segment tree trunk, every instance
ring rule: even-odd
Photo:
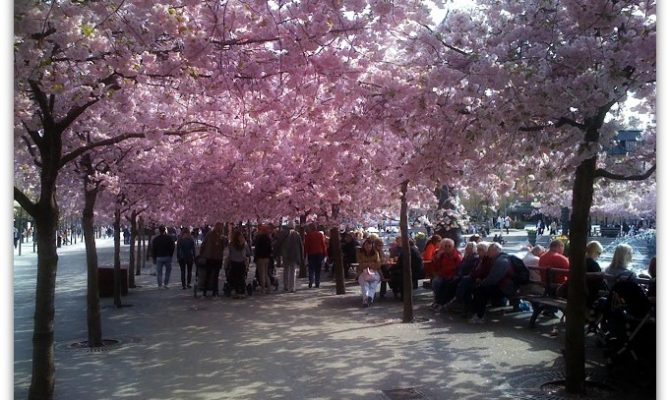
[[[102,338],[101,316],[99,295],[98,276],[98,262],[96,245],[95,240],[94,215],[94,210],[99,188],[88,189],[90,185],[95,184],[89,180],[93,173],[90,157],[84,156],[81,164],[88,172],[84,178],[84,196],[85,201],[82,216],[82,225],[85,243],[87,266],[87,318],[88,340],[89,347],[99,347],[103,345]]]
[[[406,196],[408,185],[408,180],[401,183],[401,199],[400,226],[402,247],[403,267],[403,322],[406,323],[413,322],[414,318],[413,307],[413,298],[412,275],[410,249],[408,231],[408,210]]]
[[[54,352],[54,322],[55,306],[54,302],[57,266],[58,259],[56,241],[59,211],[53,195],[38,204],[39,212],[35,217],[35,225],[37,236],[38,263],[34,322],[31,384],[29,391],[29,400],[53,399],[55,379]]]
[[[131,227],[130,231],[129,254],[128,277],[128,288],[135,288],[135,265],[136,261],[135,252],[135,242],[137,234],[137,212],[133,210],[130,217],[130,223]]]
[[[301,215],[300,218],[300,225],[298,229],[298,231],[300,234],[301,239],[304,244],[305,232],[306,215]],[[307,274],[306,257],[302,257],[302,260],[299,267],[299,271],[298,278],[306,278]]]
[[[114,268],[113,272],[114,282],[113,292],[114,296],[114,303],[117,308],[122,307],[121,296],[121,277],[120,246],[120,227],[121,213],[118,204],[114,214]]]
[[[150,236],[150,234],[148,238],[147,235],[147,229],[145,223],[144,225],[144,220],[141,216],[140,220],[142,236],[142,269],[146,268],[146,262],[149,257],[148,250],[148,240]]]
[[[584,331],[587,293],[585,269],[585,252],[588,233],[588,216],[592,204],[594,177],[596,162],[595,158],[584,160],[577,168],[573,189],[572,212],[570,222],[570,240],[569,257],[570,261],[568,299],[566,313],[566,351],[565,355],[566,363],[566,390],[571,393],[583,393],[585,389],[585,335]]]
[[[333,262],[333,267],[335,275],[336,287],[336,294],[340,295],[346,293],[344,278],[344,270],[342,252],[340,237],[339,226],[336,225],[331,228],[330,233],[330,245],[332,250]]]

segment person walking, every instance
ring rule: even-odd
[[[204,277],[197,277],[204,280],[203,289],[203,296],[207,296],[208,286],[213,290],[213,296],[218,296],[218,277],[223,264],[223,255],[226,244],[226,239],[224,235],[224,224],[221,222],[217,222],[213,230],[209,231],[204,238],[198,255],[205,257],[206,261],[206,273]]]
[[[270,293],[270,277],[268,269],[270,265],[270,261],[272,256],[272,242],[270,236],[270,231],[268,227],[263,225],[258,228],[258,233],[255,239],[254,248],[254,259],[258,273],[258,279],[261,290],[260,293]]]
[[[158,287],[168,289],[171,267],[171,263],[175,248],[175,244],[171,237],[167,235],[165,226],[159,226],[159,235],[154,238],[152,242],[152,255],[153,261],[156,267],[156,274]],[[165,269],[164,281],[163,278],[163,266]]]
[[[325,236],[322,232],[318,231],[314,223],[310,223],[307,228],[307,232],[304,245],[308,261],[309,288],[312,288],[313,284],[318,289],[320,285],[320,277],[321,267],[327,253],[327,249],[326,245]]]
[[[299,234],[294,228],[294,223],[289,223],[286,228],[288,231],[278,245],[282,259],[283,270],[284,290],[293,293],[295,292],[296,280],[296,269],[303,262],[304,256],[303,245],[302,240]]]
[[[235,230],[232,235],[230,243],[228,247],[229,251],[228,255],[229,283],[235,292],[232,298],[244,298],[246,290],[246,279],[248,271],[248,260],[251,255],[250,249],[244,236],[241,231]]]
[[[181,272],[181,277],[182,289],[191,288],[192,269],[195,257],[195,242],[188,228],[184,227],[181,230],[181,235],[177,242],[177,258]]]

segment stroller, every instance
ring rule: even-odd
[[[591,331],[596,333],[599,343],[604,346],[608,368],[612,372],[625,367],[648,376],[655,376],[656,352],[656,337],[655,308],[640,285],[633,276],[616,281],[606,298],[602,298],[596,303],[597,317],[596,322],[591,324]]]

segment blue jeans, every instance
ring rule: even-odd
[[[320,278],[321,266],[325,257],[324,255],[318,254],[309,254],[308,257],[308,265],[309,285],[314,284],[318,287],[320,284]]]
[[[171,269],[171,265],[172,257],[156,257],[156,264],[155,262],[156,270],[156,274],[158,286],[164,285],[167,286],[169,282],[170,275]],[[165,266],[165,277],[163,283],[163,266]]]

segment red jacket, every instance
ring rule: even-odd
[[[310,255],[327,255],[327,248],[325,240],[325,236],[319,231],[311,231],[306,234],[304,241],[305,254]]]
[[[569,268],[569,259],[565,256],[556,252],[552,251],[548,251],[539,258],[538,265],[541,268],[552,268],[568,270]],[[553,283],[561,284],[567,280],[567,274],[554,274]],[[541,272],[543,283],[546,279],[546,271],[542,270]]]
[[[458,266],[462,260],[462,256],[459,251],[455,249],[450,253],[442,253],[437,260],[433,268],[433,272],[434,276],[438,276],[446,279],[450,279],[454,277],[457,271]]]

